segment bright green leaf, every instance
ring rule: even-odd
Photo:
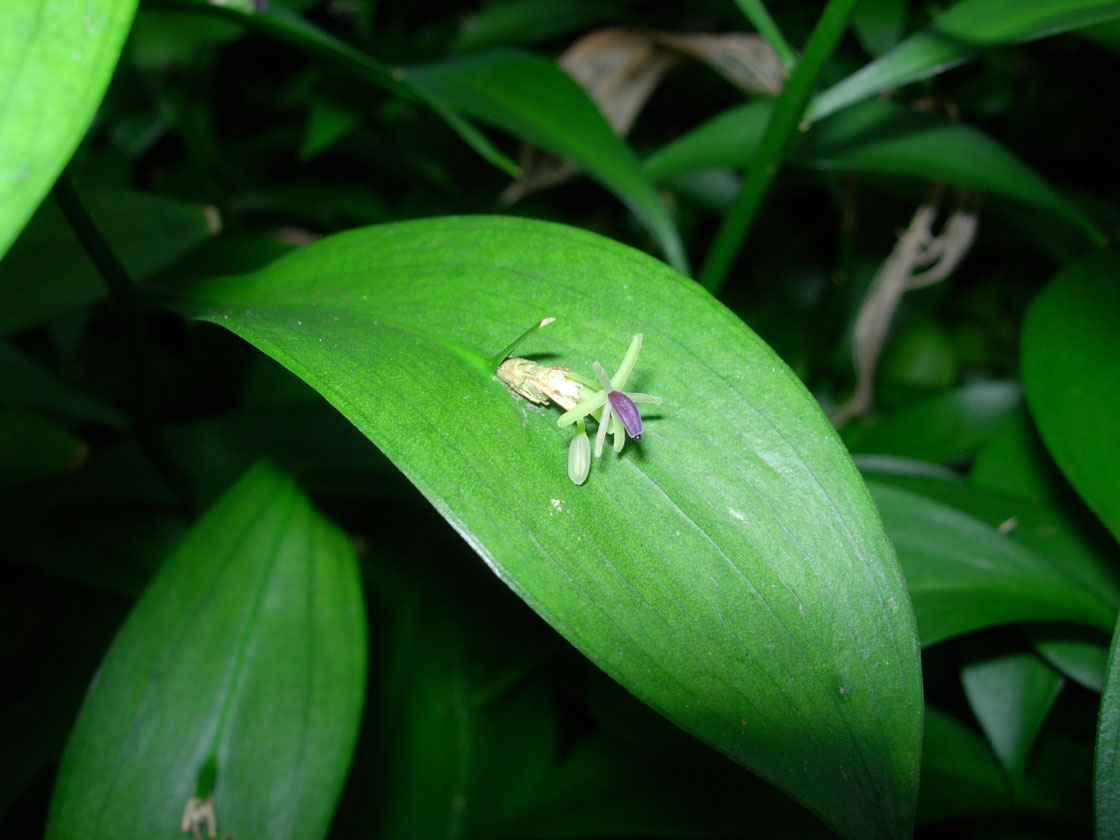
[[[439,64],[410,68],[405,73],[410,83],[431,94],[454,104],[456,108],[476,119],[510,133],[561,158],[571,159],[623,201],[651,231],[669,262],[680,271],[687,271],[687,255],[670,215],[626,142],[617,136],[585,91],[555,64],[530,53],[500,50]]]
[[[1094,809],[1095,837],[1099,840],[1115,840],[1120,837],[1120,623],[1113,637],[1106,674],[1099,715],[1096,743],[1094,777]]]
[[[1111,602],[1081,580],[976,519],[928,497],[875,481],[867,482],[899,556],[916,613],[922,644],[927,645],[972,631],[1011,622],[1066,621],[1108,630],[1116,614]]]
[[[1022,342],[1022,376],[1031,413],[1046,446],[1068,480],[1115,537],[1120,540],[1120,441],[1116,431],[1120,410],[1120,259],[1114,251],[1101,251],[1059,272],[1032,304],[1025,320]]]
[[[191,530],[142,595],[110,648],[76,722],[59,771],[46,835],[48,840],[175,836],[188,801],[214,769],[213,794],[220,837],[314,838],[325,834],[345,776],[356,735],[364,690],[365,626],[355,554],[347,537],[318,514],[290,480],[266,464],[248,472]]]
[[[1120,15],[1120,4],[1114,0],[1017,0],[1013,4],[1002,0],[962,0],[938,16],[926,29],[909,37],[886,54],[817,96],[808,108],[807,119],[816,120],[875,94],[936,74],[971,59],[981,51],[1004,44],[1033,40],[1107,20]]]
[[[1032,745],[1063,684],[1062,676],[1029,650],[993,652],[992,656],[973,648],[961,671],[962,684],[971,707],[1001,763],[1014,776],[1022,776]]]
[[[469,217],[385,225],[328,237],[254,274],[204,281],[180,293],[184,308],[234,331],[304,378],[379,445],[507,584],[602,669],[671,720],[788,791],[849,837],[909,837],[920,738],[921,690],[913,621],[891,549],[857,472],[814,400],[774,353],[718,302],[663,264],[624,246],[576,229],[519,219]],[[593,359],[615,367],[633,332],[645,333],[644,351],[629,384],[666,400],[647,414],[643,439],[596,462],[584,486],[571,485],[565,468],[571,430],[557,427],[558,412],[516,400],[494,377],[487,359],[545,314],[560,319],[517,350],[589,373]]]
[[[79,143],[105,91],[136,9],[136,0],[6,0],[0,7],[0,120],[0,258],[9,247],[50,188]]]

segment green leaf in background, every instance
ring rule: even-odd
[[[1113,535],[1120,541],[1120,437],[1117,433],[1117,419],[1120,415],[1120,259],[1114,251],[1101,251],[1059,272],[1032,304],[1025,319],[1022,341],[1022,378],[1032,416],[1049,451],[1070,483]]]
[[[1042,208],[1064,219],[1096,241],[1102,237],[1091,220],[1002,145],[973,127],[933,114],[915,111],[891,101],[866,102],[813,125],[791,148],[788,159],[791,166],[827,170],[850,170],[941,181],[977,189]],[[726,166],[749,166],[772,110],[769,101],[755,101],[726,110],[649,156],[643,164],[648,176],[659,181],[685,171]]]
[[[1063,632],[1049,625],[1042,628],[1028,628],[1027,633],[1032,640],[1039,655],[1053,667],[1087,689],[1098,693],[1102,692],[1109,651],[1107,641],[1092,637],[1087,633]]]
[[[123,413],[113,407],[82,393],[33,361],[8,342],[0,340],[0,405],[12,406],[59,415],[76,420],[86,420],[122,429],[128,421]]]
[[[871,55],[876,57],[883,54],[897,43],[901,37],[905,27],[909,2],[905,0],[863,0],[856,6],[851,19],[852,30],[863,48]]]
[[[189,798],[211,787],[221,837],[316,838],[325,834],[348,767],[356,735],[364,690],[365,626],[356,558],[347,537],[321,517],[288,478],[263,463],[249,471],[191,530],[142,595],[107,654],[81,710],[62,761],[47,828],[47,840],[175,836]]]
[[[992,814],[1011,809],[1011,790],[1006,776],[982,737],[952,716],[930,704],[925,711],[925,734],[923,747],[922,780],[918,805],[919,823],[947,820],[971,814]]]
[[[0,265],[0,335],[26,329],[95,302],[108,294],[107,286],[53,200],[45,201]],[[215,208],[183,202],[153,194],[121,189],[94,189],[82,192],[81,201],[133,281],[142,281],[218,233],[221,225]]]
[[[1114,0],[1017,0],[1012,5],[1003,0],[962,0],[935,18],[927,28],[909,37],[889,52],[817,96],[810,105],[806,118],[815,121],[856,102],[891,88],[895,88],[938,73],[971,59],[981,51],[1003,44],[1027,41],[1086,26],[1120,16],[1120,4]]]
[[[87,444],[76,438],[58,423],[34,413],[14,408],[0,408],[0,487],[19,484],[75,470],[85,461],[89,451]]]
[[[1082,581],[1024,546],[1013,542],[975,518],[925,496],[875,481],[868,482],[904,571],[917,618],[923,646],[982,628],[1013,622],[1064,621],[1088,625],[1108,632],[1116,613],[1112,602]]]
[[[572,160],[624,202],[651,231],[670,265],[687,273],[687,255],[672,219],[627,142],[616,135],[585,91],[555,64],[533,54],[509,50],[498,50],[449,62],[406,69],[406,78],[419,88],[454,104],[456,108],[476,119],[496,127],[564,159]]]
[[[208,0],[160,0],[160,5],[235,21],[251,30],[290,44],[345,70],[354,76],[389,92],[415,98],[431,109],[478,154],[496,167],[515,177],[520,173],[517,165],[495,147],[473,124],[462,118],[452,105],[430,92],[410,84],[399,71],[376,60],[311,23],[297,13],[303,3],[213,3]]]
[[[934,114],[919,112],[886,100],[874,100],[849,109],[818,124],[815,130],[807,133],[792,155],[806,166],[825,169],[854,170],[940,181],[980,190],[1047,209],[1084,231],[1091,238],[1103,242],[1103,236],[1083,212],[1060,195],[1029,167],[1003,146],[975,128]]]
[[[969,483],[1012,494],[1054,507],[1061,504],[1061,493],[1065,482],[1038,435],[1025,404],[1020,404],[977,451],[968,473]]]
[[[107,87],[136,8],[136,0],[6,0],[0,7],[0,126],[0,258],[4,254],[50,188],[79,143]]]
[[[866,424],[850,423],[841,430],[841,435],[851,451],[898,456],[933,463],[954,461],[971,453],[989,438],[1021,401],[1022,393],[1018,384],[1010,381],[990,381],[973,383],[917,402],[895,413],[879,417]]]
[[[954,508],[996,530],[1007,539],[1029,549],[1059,572],[1077,580],[1114,609],[1120,609],[1120,575],[1117,552],[1105,550],[1086,534],[1080,522],[1058,508],[1047,506],[1026,498],[965,482],[918,475],[887,475],[861,464],[865,477],[913,492]],[[1111,548],[1106,541],[1104,549]]]
[[[1062,687],[1062,676],[1031,651],[987,652],[973,648],[961,671],[962,683],[970,705],[998,758],[1013,778],[1021,776],[1025,770],[1032,745]]]
[[[578,229],[519,219],[468,216],[379,226],[327,237],[253,274],[202,281],[178,292],[182,307],[237,333],[309,382],[375,442],[510,587],[602,669],[666,717],[792,794],[847,837],[907,837],[911,829],[921,729],[921,684],[913,619],[892,550],[861,480],[815,401],[777,356],[732,314],[694,284],[647,255]],[[596,358],[615,366],[633,333],[643,332],[646,344],[630,384],[666,400],[647,415],[642,441],[596,462],[588,483],[577,487],[566,476],[570,430],[557,428],[558,412],[516,400],[494,377],[489,358],[545,314],[560,319],[517,351],[586,372]]]
[[[1115,840],[1120,837],[1120,623],[1111,644],[1099,715],[1096,743],[1094,777],[1094,826],[1096,840]]]
[[[603,0],[514,0],[485,5],[466,19],[455,41],[454,48],[457,53],[510,45],[525,45],[582,32],[621,13],[621,5]]]

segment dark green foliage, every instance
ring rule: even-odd
[[[1120,99],[1092,94],[1116,76],[1120,3],[1098,0],[645,3],[497,0],[471,5],[299,0],[9,0],[0,4],[0,630],[8,683],[0,717],[0,831],[5,837],[90,838],[297,838],[794,837],[901,838],[940,834],[1120,837],[1120,443],[1120,194]],[[613,371],[635,332],[645,343],[625,389],[665,398],[643,406],[643,436],[596,462],[583,486],[569,481],[560,410],[517,398],[494,377],[494,354],[545,316],[514,354],[590,377],[594,360]],[[591,95],[556,63],[568,46],[581,43]],[[766,41],[681,38],[758,30]],[[756,93],[767,71],[788,84]]]

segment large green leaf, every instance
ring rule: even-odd
[[[203,281],[179,292],[182,307],[236,332],[304,378],[377,444],[512,589],[606,672],[664,715],[792,794],[849,837],[899,837],[910,835],[921,725],[921,685],[913,616],[893,553],[857,472],[815,401],[772,351],[716,300],[663,264],[624,246],[579,230],[527,220],[475,217],[427,220],[368,228],[328,237],[253,274]],[[645,346],[632,386],[663,396],[665,403],[646,417],[645,435],[617,456],[609,450],[582,487],[569,482],[565,461],[572,430],[557,428],[557,412],[521,402],[494,379],[488,357],[546,314],[561,319],[520,350],[586,373],[596,358],[613,368],[633,333],[644,332]]]
[[[789,151],[789,165],[818,169],[843,169],[942,181],[981,190],[1040,207],[1062,217],[1094,239],[1101,235],[1083,212],[1064,198],[1006,148],[974,127],[933,114],[918,112],[892,102],[876,100],[862,104],[813,125]],[[643,164],[649,177],[660,180],[685,171],[727,166],[740,167],[750,165],[772,110],[770,102],[756,101],[733,107],[688,132],[650,156]]]
[[[211,786],[221,837],[315,838],[325,833],[350,760],[364,692],[365,630],[356,558],[347,537],[319,515],[291,481],[271,467],[262,464],[249,471],[190,532],[145,591],[108,652],[76,722],[59,771],[47,832],[48,840],[175,836],[189,798]]]
[[[106,88],[137,6],[136,0],[6,0],[0,7],[0,132],[0,258],[4,253],[50,188],[78,144]]]
[[[1048,450],[1068,480],[1116,538],[1120,538],[1120,442],[1116,424],[1120,411],[1120,257],[1113,251],[1101,251],[1061,271],[1032,304],[1025,320],[1022,343],[1022,374],[1029,408]]]
[[[1066,621],[1091,626],[1108,632],[1116,613],[1111,599],[1088,585],[1081,578],[1024,546],[1005,538],[997,530],[964,513],[927,497],[876,481],[867,482],[897,550],[917,616],[922,643],[926,645],[978,629],[1013,622]]]
[[[936,74],[970,59],[982,51],[999,45],[1032,40],[1107,20],[1120,15],[1120,4],[1114,0],[1017,0],[1013,4],[1002,0],[962,0],[939,16],[925,29],[909,37],[886,54],[817,96],[808,108],[807,119],[816,120],[874,94]]]
[[[456,108],[480,121],[498,127],[561,158],[571,159],[620,198],[652,232],[669,262],[680,271],[687,271],[687,256],[672,219],[628,144],[617,135],[584,90],[555,64],[533,54],[509,50],[499,50],[452,61],[407,69],[405,78],[417,88],[454,104]]]
[[[1115,840],[1120,837],[1120,624],[1118,624],[1111,646],[1100,708],[1096,743],[1094,775],[1094,805],[1095,837],[1099,840]]]

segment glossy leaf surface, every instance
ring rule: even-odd
[[[511,588],[607,673],[673,721],[794,795],[842,833],[855,837],[910,835],[921,726],[921,689],[913,618],[891,549],[857,472],[813,398],[765,344],[695,284],[645,255],[583,231],[527,220],[475,217],[426,220],[357,230],[326,238],[253,274],[202,282],[179,292],[182,308],[231,329],[308,381],[375,442]],[[633,333],[644,332],[643,353],[627,385],[665,398],[646,414],[643,439],[596,461],[584,486],[571,485],[565,466],[571,430],[557,427],[559,412],[518,400],[493,378],[490,358],[543,315],[559,318],[516,352],[589,373],[595,359],[614,369]]]
[[[175,836],[188,801],[206,781],[208,764],[214,768],[213,795],[221,836],[287,838],[323,837],[350,761],[364,692],[365,626],[355,555],[347,538],[313,509],[291,480],[266,464],[250,470],[190,531],[147,588],[115,639],[85,700],[64,755],[53,798],[47,836],[48,840]]]
[[[1081,497],[1119,541],[1120,533],[1120,437],[1116,432],[1120,408],[1120,258],[1114,251],[1101,251],[1061,271],[1032,304],[1025,321],[1022,342],[1022,374],[1030,410],[1048,451]]]
[[[105,91],[136,9],[136,0],[6,0],[0,7],[0,128],[0,258],[37,207],[76,148]]]

